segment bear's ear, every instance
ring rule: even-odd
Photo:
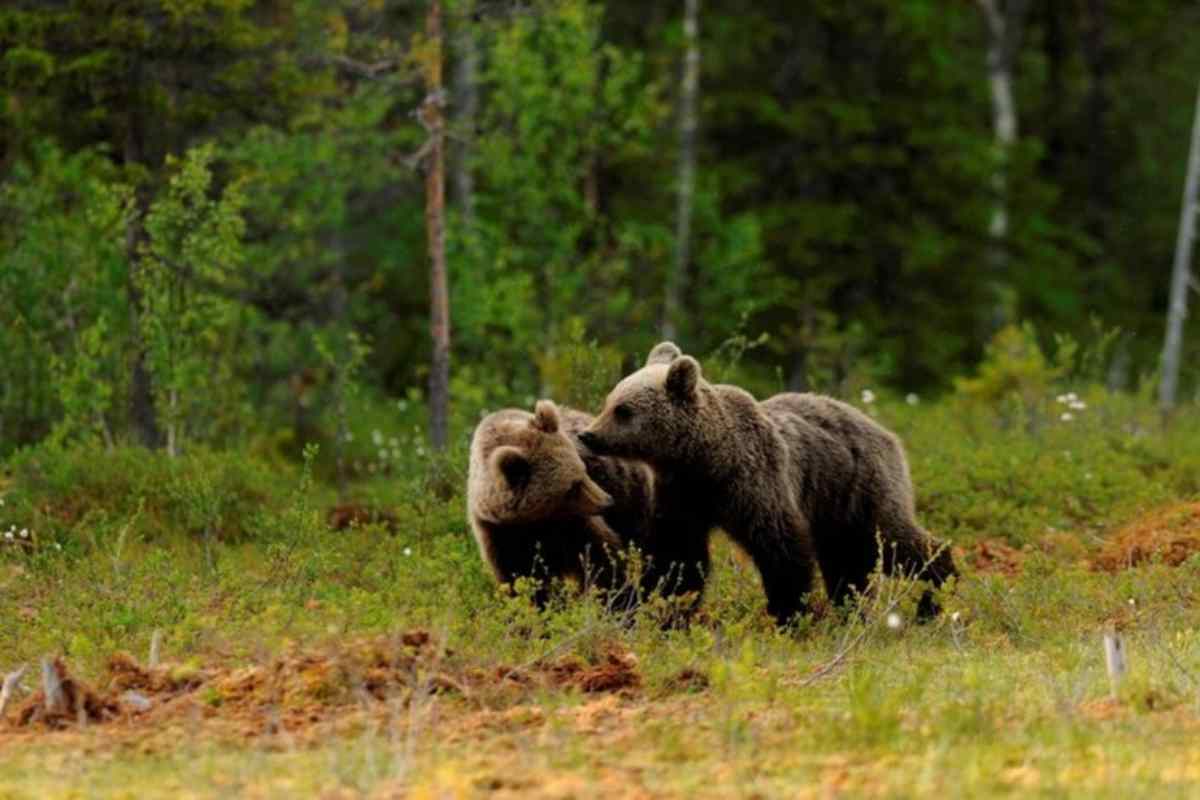
[[[689,401],[694,397],[701,372],[699,363],[693,358],[689,356],[681,356],[670,363],[665,382],[665,387],[668,394],[672,399],[678,402]]]
[[[560,425],[559,413],[556,405],[551,400],[539,400],[535,407],[534,426],[545,433],[552,434],[558,432]]]
[[[645,363],[645,367],[655,364],[669,364],[682,355],[681,351],[673,342],[667,341],[663,341],[656,345],[650,352]]]
[[[521,451],[514,447],[505,446],[497,449],[494,453],[491,460],[494,467],[512,489],[522,489],[528,482],[532,471],[530,463]]]

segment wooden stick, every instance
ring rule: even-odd
[[[43,689],[46,713],[60,712],[65,710],[65,699],[60,678],[53,659],[47,656],[41,661]]]
[[[1114,631],[1105,634],[1103,638],[1106,666],[1110,682],[1112,697],[1117,700],[1120,683],[1127,671],[1124,643],[1119,634]]]
[[[152,635],[149,652],[148,665],[151,668],[157,667],[160,662],[160,650],[162,634],[160,629],[155,629]]]
[[[27,668],[26,665],[21,665],[19,668],[9,673],[4,677],[2,686],[0,686],[0,719],[2,719],[7,706],[12,699],[18,683],[25,673]]]

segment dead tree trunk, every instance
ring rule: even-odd
[[[431,0],[426,21],[426,35],[432,48],[426,67],[427,95],[422,105],[421,116],[431,138],[426,165],[426,225],[431,268],[430,283],[432,353],[429,391],[431,444],[436,451],[445,450],[448,433],[450,337],[448,290],[445,257],[445,166],[444,161],[445,139],[443,106],[442,53],[442,0]]]
[[[144,238],[143,223],[147,204],[144,192],[140,190],[135,191],[133,214],[127,222],[125,246],[128,269],[128,299],[130,310],[133,350],[133,359],[130,380],[130,417],[134,429],[143,446],[150,448],[160,448],[164,442],[159,426],[153,394],[152,376],[146,363],[146,349],[140,323],[142,312],[142,295],[138,277],[141,245]],[[137,108],[140,98],[135,95],[129,99],[131,109],[128,115],[123,157],[127,170],[143,162],[145,154],[141,116]],[[130,78],[130,91],[136,93],[140,85],[141,69],[135,59]]]
[[[677,337],[682,317],[691,253],[691,231],[694,194],[697,130],[698,126],[697,104],[699,91],[700,54],[698,38],[699,34],[699,0],[685,0],[683,31],[686,48],[682,73],[679,115],[679,153],[677,210],[674,266],[668,286],[661,330],[664,340]]]
[[[1197,193],[1200,188],[1200,90],[1198,90],[1182,204],[1172,275],[1159,396],[1160,406],[1165,413],[1175,407],[1183,341],[1184,324],[1187,314],[1187,291],[1195,285],[1191,277],[1190,262],[1195,240],[1196,219],[1200,209]]]

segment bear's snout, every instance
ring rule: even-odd
[[[602,444],[598,435],[590,431],[585,430],[579,433],[578,437],[581,443],[596,453],[601,454],[602,449]]]

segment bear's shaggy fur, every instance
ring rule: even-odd
[[[605,591],[620,590],[608,602],[628,609],[638,596],[655,590],[671,596],[693,592],[698,600],[708,569],[707,535],[704,530],[682,529],[688,518],[658,501],[670,485],[660,484],[646,463],[594,454],[576,437],[593,419],[590,415],[542,400],[533,413],[512,409],[495,412],[481,421],[472,438],[468,485],[468,517],[482,556],[499,582],[510,583],[521,576],[542,579],[534,598],[539,605],[546,603],[548,579],[569,577],[584,586],[593,584]],[[627,579],[625,557],[631,545],[641,551],[640,583],[634,588]]]
[[[782,624],[804,611],[803,598],[812,588],[814,560],[819,566],[829,596],[836,603],[844,602],[854,591],[865,589],[882,547],[884,572],[915,574],[937,586],[956,573],[952,558],[916,521],[909,468],[901,442],[871,418],[845,403],[821,395],[784,393],[759,402],[741,388],[705,382],[698,362],[666,341],[653,348],[644,368],[623,379],[608,396],[603,412],[579,438],[595,452],[644,460],[675,483],[679,494],[710,527],[721,527],[751,556],[761,576],[770,613]],[[929,616],[938,611],[928,591],[920,601],[919,614]]]

